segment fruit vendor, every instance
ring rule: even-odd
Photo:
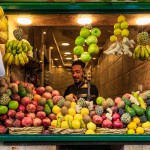
[[[0,51],[0,78],[4,77],[5,75],[5,71],[3,62],[2,58],[1,49]]]
[[[72,64],[71,70],[73,79],[74,79],[74,84],[70,85],[66,90],[64,94],[64,98],[66,95],[73,94],[74,94],[74,95],[77,99],[81,97],[86,99],[87,101],[88,89],[88,88],[85,82],[84,77],[85,69],[84,71],[85,65],[85,63],[79,60],[75,61]],[[96,99],[98,96],[98,90],[96,86],[94,84],[90,83],[90,99],[88,100],[93,101],[94,104],[96,104]]]

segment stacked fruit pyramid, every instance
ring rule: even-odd
[[[132,52],[129,50],[132,48],[134,48],[134,44],[135,44],[134,40],[130,40],[128,39],[129,33],[128,26],[129,26],[124,15],[120,15],[117,20],[117,23],[114,24],[114,30],[113,32],[114,34],[110,36],[110,42],[112,43],[108,49],[103,52],[108,55],[109,55],[113,54],[119,56],[124,54],[125,55],[129,55],[130,57],[132,56]]]
[[[73,134],[77,133],[80,134],[121,134],[145,134],[150,133],[150,90],[143,92],[133,92],[130,94],[125,94],[121,97],[116,97],[114,100],[110,98],[97,97],[95,105],[93,102],[86,101],[84,98],[75,99],[73,95],[71,94],[64,97],[60,95],[59,91],[55,90],[50,86],[43,87],[41,86],[36,88],[33,84],[25,82],[18,81],[11,83],[4,78],[0,80],[1,89],[2,87],[6,90],[1,90],[0,97],[0,133],[2,134],[6,133],[13,134]],[[3,86],[5,81],[5,87]]]
[[[0,8],[0,44],[5,44],[7,42],[8,38],[8,22],[4,14],[4,12],[1,6]]]
[[[137,35],[137,43],[138,43],[134,51],[133,56],[134,59],[138,59],[142,61],[145,60],[149,60],[150,56],[150,46],[148,45],[149,39],[149,34],[145,31],[141,32]]]
[[[81,61],[85,62],[89,62],[93,56],[98,54],[99,52],[99,48],[97,44],[98,42],[98,37],[100,37],[101,33],[100,29],[96,27],[92,28],[91,26],[85,26],[80,30],[80,34],[75,40],[75,45],[76,45],[73,50],[74,55],[81,58]]]

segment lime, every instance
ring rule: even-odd
[[[127,134],[135,134],[135,130],[133,129],[129,129],[127,132]]]
[[[118,21],[119,23],[125,21],[125,19],[126,19],[124,15],[120,15],[118,18]]]
[[[137,127],[136,129],[136,133],[139,134],[144,134],[144,128],[142,127]]]
[[[95,134],[95,132],[93,130],[89,129],[87,130],[86,130],[85,134]]]
[[[0,115],[5,114],[9,111],[8,110],[7,106],[4,106],[0,105]]]
[[[8,105],[8,108],[11,109],[16,110],[17,109],[19,105],[18,101],[12,100],[11,100]]]
[[[72,123],[72,128],[77,129],[81,128],[80,127],[80,121],[78,120],[73,120]]]

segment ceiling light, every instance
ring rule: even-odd
[[[92,23],[92,19],[90,18],[79,18],[78,20],[78,24],[84,25],[87,24],[91,24]]]
[[[24,25],[28,25],[32,23],[32,20],[29,18],[23,17],[21,17],[17,19],[17,22],[20,24]]]
[[[45,30],[43,33],[44,34],[46,34]]]
[[[139,25],[145,25],[150,23],[150,18],[140,18],[136,20],[136,24]]]
[[[70,44],[68,43],[62,43],[63,46],[68,46]]]
[[[63,66],[58,66],[60,68]]]
[[[65,52],[64,55],[70,55],[72,53],[70,52]]]
[[[73,58],[69,57],[66,57],[66,60],[71,60]]]
[[[57,58],[53,59],[57,61],[59,59]]]

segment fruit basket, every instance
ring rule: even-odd
[[[50,132],[50,133],[55,134],[84,134],[86,130],[87,129],[81,128],[83,129],[72,129],[66,128],[68,129],[62,128],[57,128],[50,126],[48,127],[50,128],[48,128]]]
[[[96,132],[95,130],[96,134],[126,134],[127,132],[127,128],[119,129],[115,129],[103,128],[97,127]]]
[[[43,130],[43,126],[39,126],[41,127],[10,127],[8,128],[9,134],[41,134],[42,130]]]

